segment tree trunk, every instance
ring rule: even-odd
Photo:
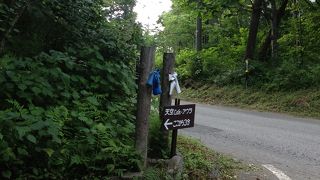
[[[139,82],[138,87],[139,85],[137,104],[136,126],[135,133],[136,131],[135,142],[135,147],[137,151],[141,156],[143,161],[143,166],[146,167],[147,157],[148,137],[149,125],[148,120],[149,122],[149,117],[151,104],[152,88],[147,86],[147,81],[150,73],[153,67],[155,56],[155,47],[143,47],[141,51],[140,67]]]
[[[248,40],[246,49],[245,60],[248,59],[253,59],[255,46],[256,42],[256,39],[258,31],[259,22],[262,8],[261,7],[263,0],[255,0],[253,4],[252,10],[250,27],[249,32]]]
[[[196,36],[196,48],[197,52],[201,51],[202,49],[202,20],[200,12],[197,17]]]
[[[276,58],[277,39],[277,9],[275,0],[270,0],[271,2],[272,13],[271,26],[271,58],[274,59]]]
[[[265,60],[267,59],[267,55],[269,51],[270,45],[271,47],[272,35],[272,30],[270,30],[265,39],[263,44],[260,49],[259,56],[259,57],[261,60]],[[277,10],[276,17],[276,22],[274,22],[275,26],[275,27],[277,30],[277,32],[282,18],[284,16],[286,7],[288,3],[288,0],[284,0],[281,5],[281,7]],[[277,33],[276,41],[278,37],[279,37]]]

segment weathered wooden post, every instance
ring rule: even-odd
[[[170,89],[169,74],[172,74],[173,72],[175,60],[175,57],[173,53],[165,53],[163,56],[163,68],[161,76],[161,83],[162,93],[160,99],[159,114],[160,112],[160,120],[163,121],[162,112],[165,106],[170,106],[172,102],[172,97],[169,95]],[[163,138],[163,140],[159,142],[163,142],[163,144],[164,148],[168,148],[168,144],[169,140],[168,138],[169,132],[163,129],[161,129],[161,134],[162,134],[161,138]]]
[[[135,137],[135,146],[136,150],[140,153],[143,159],[143,166],[146,167],[147,157],[148,134],[149,127],[149,123],[148,123],[151,105],[152,87],[147,86],[148,77],[152,69],[154,64],[155,54],[155,47],[142,47],[141,51],[140,60],[140,64],[138,69],[139,73],[138,88],[137,107]]]
[[[171,147],[171,151],[170,156],[171,158],[176,155],[177,138],[178,133],[178,129],[176,129],[172,131],[172,136]],[[175,104],[176,106],[180,105],[180,99],[175,99]]]

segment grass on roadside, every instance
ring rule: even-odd
[[[160,164],[152,167],[148,167],[145,171],[142,179],[151,180],[197,180],[218,179],[229,180],[236,179],[236,173],[242,170],[247,170],[248,167],[241,163],[229,157],[215,152],[211,149],[203,145],[199,140],[188,137],[182,136],[178,136],[177,145],[178,150],[182,155],[184,162],[184,170],[182,174],[178,176],[172,177],[166,172],[167,168]]]
[[[235,173],[239,170],[245,168],[245,166],[239,162],[234,160],[230,157],[217,153],[205,146],[199,141],[195,139],[183,136],[179,136],[177,141],[178,145],[178,151],[182,154],[184,161],[185,173],[189,179],[236,179]]]
[[[149,167],[144,171],[143,178],[141,179],[148,180],[165,180],[174,179],[172,178],[168,175],[167,176],[166,169],[163,167]]]
[[[183,93],[179,96],[186,100],[190,100],[203,103],[225,105],[234,106],[238,107],[258,110],[263,111],[286,113],[299,116],[308,117],[320,118],[320,89],[308,89],[290,92],[267,92],[262,90],[254,89],[246,89],[241,86],[233,86],[219,87],[206,85],[199,88],[193,89],[184,89]]]

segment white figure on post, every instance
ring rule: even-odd
[[[169,94],[172,95],[173,93],[173,91],[175,88],[178,94],[181,93],[181,89],[178,81],[178,77],[177,77],[178,75],[175,71],[173,74],[169,74],[169,81],[171,82],[170,85],[170,90]]]

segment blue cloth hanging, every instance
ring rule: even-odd
[[[158,95],[162,93],[161,87],[160,84],[160,70],[158,69],[150,73],[149,77],[147,81],[147,85],[152,87],[153,89],[152,88],[153,92],[153,95]]]

